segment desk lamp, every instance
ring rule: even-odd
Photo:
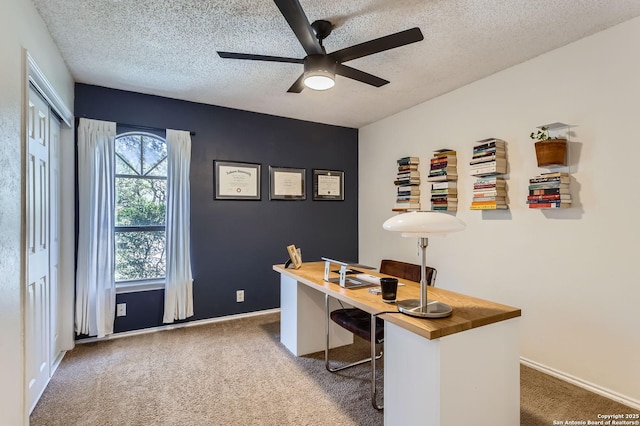
[[[440,318],[450,316],[453,309],[448,305],[434,300],[428,301],[426,276],[426,251],[429,236],[442,235],[463,230],[466,226],[464,222],[454,216],[442,212],[424,211],[416,211],[397,215],[385,221],[383,225],[384,230],[401,232],[403,237],[412,237],[417,238],[421,252],[421,266],[420,299],[410,299],[397,302],[398,311],[411,316],[425,318]]]

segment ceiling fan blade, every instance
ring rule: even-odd
[[[395,48],[423,40],[424,36],[419,28],[417,27],[403,31],[386,36],[339,50],[328,55],[338,62],[345,62],[366,56]]]
[[[291,58],[274,56],[260,55],[249,54],[218,51],[219,57],[224,58],[250,60],[266,61],[277,62],[304,64],[304,59]]]
[[[277,6],[295,34],[305,51],[308,55],[324,53],[322,48],[298,0],[274,0],[274,2]]]
[[[304,73],[300,75],[300,76],[293,84],[288,90],[287,92],[292,93],[299,93],[305,88],[303,79],[304,77]]]
[[[345,77],[371,85],[376,87],[380,87],[390,82],[378,77],[356,69],[350,67],[339,63],[336,66],[336,73]]]

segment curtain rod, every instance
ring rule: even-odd
[[[121,126],[142,130],[166,131],[166,129],[163,129],[154,127],[137,125],[122,123],[118,122],[117,124]],[[196,134],[195,132],[191,131],[189,132],[191,136],[195,136]]]

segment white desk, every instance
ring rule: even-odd
[[[422,319],[399,314],[381,314],[385,321],[384,418],[387,425],[404,425],[448,426],[471,425],[513,426],[520,424],[520,398],[518,318],[521,314],[519,309],[437,288],[429,288],[429,294],[453,307],[453,315],[440,319]],[[297,356],[324,350],[325,340],[325,320],[324,295],[329,294],[333,298],[371,313],[387,312],[390,306],[364,288],[346,289],[336,284],[323,281],[323,262],[304,263],[299,270],[285,269],[283,265],[276,265],[272,268],[281,274],[281,342]],[[331,332],[331,347],[352,343],[352,334],[334,324]],[[407,284],[398,288],[398,300],[416,298],[420,288],[417,283],[400,280]],[[375,275],[385,275],[367,271]]]

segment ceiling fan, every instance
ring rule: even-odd
[[[345,62],[423,40],[423,34],[417,27],[382,37],[349,47],[327,54],[322,41],[331,33],[333,26],[329,21],[319,20],[310,24],[298,0],[273,0],[279,9],[298,39],[307,54],[303,59],[218,51],[219,56],[223,58],[304,64],[304,72],[287,91],[293,93],[300,93],[306,87],[318,90],[325,90],[334,86],[336,74],[374,86],[379,87],[389,83],[389,81],[345,65]]]

